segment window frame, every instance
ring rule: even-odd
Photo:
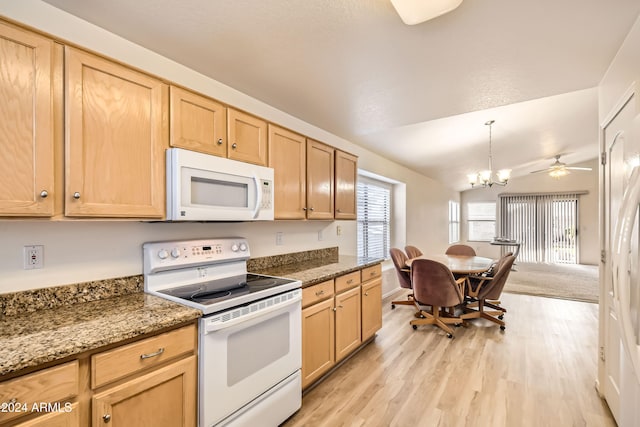
[[[359,174],[356,186],[356,209],[357,213],[356,220],[356,228],[357,240],[356,249],[358,258],[377,258],[388,259],[391,245],[391,225],[392,221],[391,214],[391,210],[393,194],[393,184],[380,180]],[[361,191],[363,186],[383,189],[386,194],[385,199],[385,208],[386,212],[382,215],[383,220],[370,220],[363,218],[363,212]],[[382,224],[382,246],[379,250],[372,251],[377,246],[370,244],[370,234],[365,231],[370,229],[369,225],[374,223],[379,225]],[[369,212],[365,209],[364,215]]]
[[[449,244],[452,244],[460,242],[460,202],[452,200],[449,200],[449,237],[448,235]]]
[[[472,242],[489,242],[493,241],[496,235],[497,225],[497,201],[475,201],[473,202],[468,202],[466,207],[467,209],[467,241]],[[485,236],[472,236],[472,231],[474,228],[471,223],[480,223],[493,224],[493,235],[489,237]],[[485,208],[485,213],[472,213],[471,205],[493,205],[492,215],[487,213]]]

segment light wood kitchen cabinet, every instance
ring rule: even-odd
[[[194,426],[196,422],[197,376],[197,362],[194,354],[197,344],[196,325],[191,325],[97,354],[91,356],[91,387],[97,391],[91,399],[92,425],[129,426]]]
[[[54,117],[54,108],[62,101],[54,89],[54,78],[61,78],[62,62],[61,47],[52,40],[42,36],[0,21],[0,124],[0,169],[3,175],[0,181],[0,216],[52,216],[54,212],[54,134],[56,125]]]
[[[379,264],[362,269],[361,274],[362,283],[361,288],[362,314],[362,340],[364,341],[375,335],[375,334],[382,326],[382,273],[381,264]]]
[[[268,143],[269,149],[269,166],[274,169],[275,192],[274,197],[274,219],[306,219],[306,141],[305,137],[269,123],[268,127],[269,139]]]
[[[336,362],[341,360],[359,347],[362,342],[361,331],[361,288],[358,286],[350,290],[335,295],[335,301],[336,314],[335,323],[335,341]]]
[[[106,424],[114,427],[123,426],[173,427],[177,426],[192,427],[196,425],[196,411],[197,365],[195,355],[178,361],[131,380],[125,383],[94,395],[92,399],[92,425],[97,426]]]
[[[307,219],[334,219],[334,148],[313,140],[307,138]]]
[[[350,220],[356,219],[357,214],[356,193],[357,169],[357,157],[351,154],[336,149],[335,154],[335,219]]]
[[[232,108],[227,108],[228,128],[228,145],[227,152],[228,158],[244,162],[267,166],[267,145],[268,141],[267,130],[267,122],[254,116]]]
[[[67,46],[65,50],[65,73],[66,89],[65,119],[66,127],[65,151],[66,161],[65,212],[66,216],[100,217],[162,218],[165,212],[165,150],[168,146],[168,86],[155,78],[89,53]]]
[[[35,423],[41,421],[41,417],[46,416],[47,410],[39,411],[40,403],[60,404],[63,409],[65,403],[79,395],[79,365],[77,360],[67,363],[35,372],[0,383],[0,401],[3,405],[0,415],[0,424],[22,417],[41,413],[40,417],[30,418],[29,422]],[[24,424],[28,425],[39,425],[37,424]]]
[[[170,143],[171,147],[177,147],[223,157],[227,157],[227,111],[225,106],[210,98],[172,85],[170,89]]]
[[[329,298],[322,302],[317,303],[302,310],[302,387],[305,388],[319,378],[331,368],[335,363],[335,331],[334,327],[335,323],[334,302],[333,298]],[[334,281],[330,281],[332,286]]]

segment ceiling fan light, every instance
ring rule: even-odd
[[[549,173],[549,175],[553,178],[558,179],[569,174],[570,172],[565,168],[556,168],[558,169],[551,170]]]
[[[449,12],[458,7],[462,2],[462,0],[391,0],[391,2],[404,23],[408,25],[414,25],[434,18]]]
[[[499,181],[505,183],[510,179],[511,169],[502,169],[497,172],[497,176]]]

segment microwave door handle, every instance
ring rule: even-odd
[[[260,185],[260,181],[259,177],[255,174],[254,173],[253,177],[255,185],[256,195],[256,204],[255,209],[253,213],[253,216],[254,220],[258,216],[260,209],[262,201],[262,193]]]

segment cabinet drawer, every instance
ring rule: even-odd
[[[360,271],[357,271],[335,278],[335,292],[337,293],[342,291],[353,287],[360,284]]]
[[[0,405],[4,406],[0,412],[0,423],[24,415],[31,413],[34,404],[47,403],[53,403],[74,397],[79,393],[79,373],[78,360],[67,363],[0,383]]]
[[[334,283],[333,279],[302,289],[302,306],[305,307],[332,296],[333,295]]]
[[[180,329],[149,338],[91,356],[91,385],[93,389],[130,375],[147,368],[155,366],[181,355],[193,352],[197,345],[195,325],[191,325]]]
[[[365,268],[361,270],[361,276],[362,282],[382,276],[381,275],[381,264],[378,264],[373,266]]]

